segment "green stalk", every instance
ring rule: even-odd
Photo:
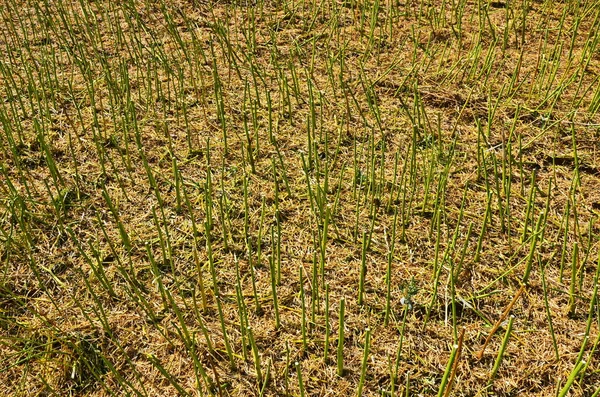
[[[236,296],[240,326],[240,344],[242,348],[242,353],[244,360],[247,360],[246,337],[246,331],[248,326],[248,322],[245,303],[242,290],[241,283],[241,279],[239,267],[239,263],[235,257],[236,271]]]
[[[338,376],[343,376],[344,374],[343,352],[344,344],[344,333],[345,299],[341,298],[340,302],[339,317],[338,336],[337,357],[337,372]]]
[[[274,309],[275,319],[275,329],[279,329],[281,325],[280,321],[279,308],[278,297],[277,293],[276,278],[275,259],[272,254],[269,258],[270,270],[271,285],[273,298]]]
[[[301,302],[301,326],[302,342],[304,354],[308,351],[307,331],[306,308],[305,300],[304,283],[304,279],[303,275],[302,266],[299,266],[299,282]]]
[[[573,246],[572,264],[571,273],[571,282],[569,292],[569,299],[568,314],[572,317],[575,313],[575,294],[576,278],[578,258],[578,254],[579,250],[578,247],[578,242],[576,241]]]
[[[259,352],[255,340],[252,329],[249,325],[247,328],[247,333],[251,346],[254,358],[254,362],[257,380],[259,388],[263,381],[263,378],[261,368],[261,364]]]
[[[453,348],[443,376],[437,396],[437,397],[441,397],[444,396],[444,393],[446,389],[446,386],[448,382],[458,350],[459,345],[453,345]]]
[[[580,360],[576,365],[569,376],[565,384],[558,394],[557,397],[565,397],[568,393],[571,387],[580,371],[584,368],[586,364],[586,360]]]
[[[225,322],[225,319],[222,307],[220,295],[215,290],[215,296],[214,296],[217,306],[223,339],[228,357],[230,361],[231,368],[235,368],[235,364],[233,351],[230,344]]]
[[[329,301],[329,284],[325,284],[325,327],[324,350],[324,363],[327,364],[329,357],[329,342],[330,336]]]
[[[367,237],[368,239],[367,235],[364,231],[363,234],[362,253],[361,260],[361,264],[359,277],[358,296],[358,306],[363,305],[364,299],[364,287],[366,274],[367,270],[366,263]]]
[[[535,199],[537,187],[535,183],[536,173],[537,172],[533,171],[531,177],[531,184],[529,197],[525,216],[523,230],[521,238],[521,243],[525,242],[527,237],[528,225],[530,218],[532,214],[535,203]]]
[[[371,339],[371,331],[369,327],[366,330],[365,342],[361,372],[360,379],[357,391],[357,397],[361,397],[364,386],[367,368]]]
[[[570,214],[570,205],[571,201],[570,198],[567,198],[565,213],[566,214],[562,216],[565,221],[565,227],[563,235],[563,241],[561,251],[560,267],[559,278],[559,282],[563,283],[564,267],[566,257],[568,237],[569,232]]]
[[[488,195],[486,209],[483,221],[482,226],[478,240],[474,259],[472,260],[476,263],[479,262],[484,238],[486,234],[488,221],[491,216],[491,207],[492,193],[488,191]]]
[[[560,356],[557,342],[554,330],[553,322],[548,300],[548,293],[544,269],[544,265],[540,263],[541,278],[543,290],[544,302],[546,313],[548,320],[549,329],[552,337],[552,341],[557,363],[560,359]]]
[[[302,376],[302,372],[300,363],[296,361],[294,365],[295,365],[296,371],[297,373],[299,386],[300,394],[301,397],[305,397],[305,389]]]
[[[386,284],[386,302],[384,320],[384,325],[386,326],[389,324],[389,320],[391,308],[391,282],[392,264],[394,256],[396,236],[396,229],[398,214],[397,207],[394,210],[394,216],[392,228],[392,236],[388,256],[385,282]]]
[[[492,384],[494,380],[498,370],[501,364],[510,336],[512,329],[513,324],[514,316],[510,316],[510,317],[503,340],[493,367],[491,372],[489,382],[488,380],[488,385]]]

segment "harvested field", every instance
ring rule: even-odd
[[[477,1],[317,0],[254,1],[140,0],[5,0],[0,6],[0,395],[14,396],[600,396],[600,307],[598,300],[600,265],[600,1],[538,0]]]

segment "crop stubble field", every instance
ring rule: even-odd
[[[15,396],[325,395],[597,396],[599,388],[598,217],[600,209],[600,34],[600,4],[596,1],[482,1],[302,0],[271,2],[5,0],[0,7],[0,394]]]

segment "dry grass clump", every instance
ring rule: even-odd
[[[201,2],[133,0],[43,2],[8,0],[0,7],[0,270],[0,394],[5,395],[133,395],[278,395],[597,396],[599,391],[598,214],[600,207],[600,99],[600,10],[597,2],[504,1],[369,1]]]

